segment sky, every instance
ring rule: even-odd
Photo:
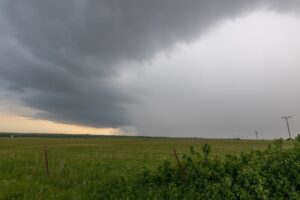
[[[0,0],[0,131],[20,132],[71,133],[114,134],[185,137],[226,138],[254,138],[257,130],[259,138],[268,138],[288,137],[286,126],[282,116],[291,115],[290,124],[293,137],[300,132],[300,92],[300,58],[298,54],[300,50],[300,2],[296,0],[227,0],[155,0],[151,1],[141,0]]]

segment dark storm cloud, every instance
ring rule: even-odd
[[[284,10],[297,7],[299,5],[298,1],[238,0],[156,0],[152,1],[144,0],[8,0],[1,0],[0,5],[0,80],[6,83],[5,89],[17,94],[24,105],[38,110],[34,117],[48,119],[55,121],[101,127],[116,127],[134,125],[129,119],[126,112],[126,105],[133,103],[135,99],[134,94],[115,81],[122,67],[122,63],[128,61],[142,61],[150,59],[159,51],[167,51],[180,42],[190,42],[194,40],[210,26],[224,19],[234,17],[261,6]]]

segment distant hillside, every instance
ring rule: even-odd
[[[20,133],[4,132],[0,132],[0,138],[3,137],[28,137],[47,138],[133,138],[131,137],[138,138],[159,138],[161,139],[166,138],[170,138],[168,137],[159,137],[143,136],[139,136],[121,135],[102,135],[84,134],[75,134],[53,133]],[[198,138],[193,138],[196,139],[200,139]]]
[[[1,134],[0,132],[0,137],[31,137],[48,138],[95,138],[112,137],[127,137],[125,136],[104,135],[100,135],[82,134],[58,134],[40,133],[14,133],[2,132]]]

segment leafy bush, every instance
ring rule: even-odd
[[[221,159],[210,156],[211,147],[207,144],[202,147],[202,152],[195,151],[194,147],[190,147],[190,154],[182,156],[180,163],[173,165],[167,160],[155,171],[144,170],[143,174],[133,184],[125,181],[126,180],[118,181],[114,188],[104,187],[98,198],[115,199],[248,199],[300,199],[300,136],[298,135],[294,142],[294,148],[290,149],[282,149],[283,139],[276,140],[263,151],[252,151],[249,153],[242,153],[238,156],[234,155],[227,155],[225,159]]]

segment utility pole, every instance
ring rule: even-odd
[[[258,138],[258,131],[255,131],[256,141]]]
[[[286,120],[287,127],[289,135],[289,139],[291,139],[290,127],[289,126],[288,119],[293,117],[289,116],[283,116],[285,117],[281,117],[281,118]]]

